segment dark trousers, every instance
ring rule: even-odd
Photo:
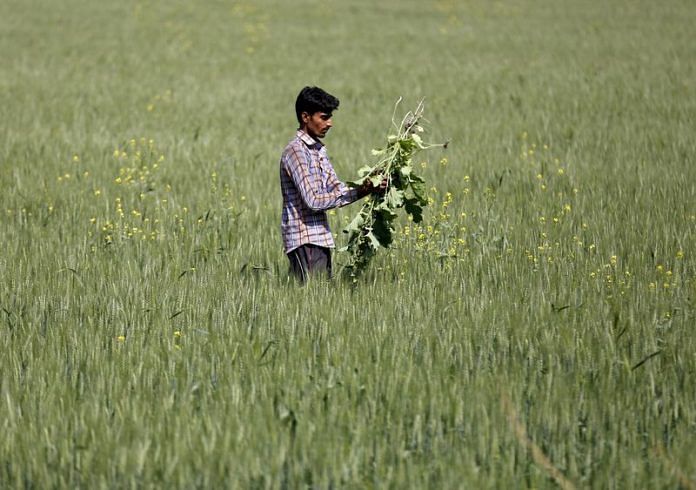
[[[324,275],[328,278],[331,278],[331,252],[329,248],[309,244],[298,247],[287,254],[290,264],[290,270],[291,274],[301,281],[306,282],[310,275]]]

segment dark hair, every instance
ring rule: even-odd
[[[313,87],[305,86],[300,92],[296,100],[295,107],[297,119],[300,125],[302,125],[301,113],[306,112],[311,115],[317,112],[331,113],[339,107],[339,100],[334,96],[317,87]]]

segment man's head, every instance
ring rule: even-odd
[[[295,106],[296,114],[300,128],[314,138],[323,138],[332,126],[332,113],[339,107],[339,100],[318,87],[304,87],[298,95]]]

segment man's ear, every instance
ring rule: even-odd
[[[301,115],[301,119],[304,124],[307,124],[309,121],[311,117],[308,112],[302,112]]]

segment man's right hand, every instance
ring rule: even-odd
[[[374,185],[370,179],[367,179],[359,189],[360,196],[364,197],[370,194],[376,194],[381,195],[385,193],[388,186],[388,178],[384,177],[379,185]]]

